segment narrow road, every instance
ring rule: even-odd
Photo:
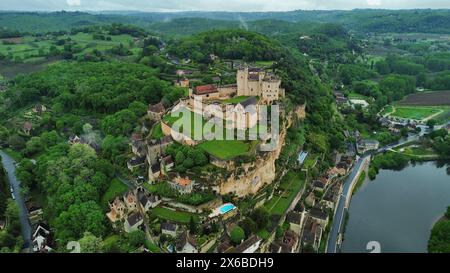
[[[20,181],[16,178],[15,174],[16,168],[15,164],[16,164],[15,160],[1,150],[0,151],[0,155],[2,159],[3,166],[8,176],[8,181],[14,192],[16,202],[19,208],[21,226],[22,230],[22,235],[26,246],[29,247],[31,243],[31,235],[32,229],[28,219],[28,212],[26,207],[25,202],[22,196],[20,188]]]
[[[343,191],[339,199],[337,208],[333,220],[332,226],[328,240],[327,253],[334,253],[338,252],[339,244],[339,238],[342,232],[343,225],[345,218],[347,199],[351,197],[351,186],[357,178],[361,170],[364,166],[364,162],[371,156],[367,155],[358,159],[355,164],[350,174],[346,180],[344,184]]]

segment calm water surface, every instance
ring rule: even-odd
[[[368,252],[365,247],[369,241],[378,241],[381,245],[381,252],[427,252],[427,244],[432,226],[436,220],[442,217],[450,203],[450,177],[447,173],[448,164],[433,162],[427,162],[409,166],[400,171],[381,170],[376,179],[368,182],[353,196],[349,210],[349,219],[346,227],[345,238],[342,247],[342,252]]]

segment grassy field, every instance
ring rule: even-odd
[[[298,173],[290,171],[285,176],[281,182],[279,187],[282,191],[281,195],[276,195],[264,205],[265,209],[271,214],[279,215],[283,215],[289,207],[300,190],[301,190],[305,183],[306,175],[304,172]]]
[[[246,141],[234,140],[213,140],[211,141],[207,141],[200,144],[199,147],[206,151],[208,153],[216,157],[224,160],[228,160],[234,158],[238,156],[245,155],[249,153],[253,150],[256,141],[249,143],[244,142]]]
[[[164,135],[162,131],[161,123],[158,123],[153,129],[151,137],[154,139],[160,139],[164,137]]]
[[[221,101],[222,104],[236,104],[241,102],[247,99],[248,98],[250,97],[247,96],[238,96],[228,99],[226,99]]]
[[[369,97],[353,92],[351,92],[350,94],[349,92],[348,98],[351,99],[357,99],[364,100],[368,101]]]
[[[186,212],[171,210],[166,208],[160,207],[158,207],[151,210],[152,214],[156,215],[157,217],[162,219],[176,222],[182,224],[188,224],[190,221],[191,217],[193,217],[195,222],[199,222],[200,220],[198,216],[198,215]]]
[[[128,186],[123,183],[119,180],[117,179],[112,180],[112,181],[110,186],[102,197],[101,202],[102,206],[107,208],[108,206],[108,202],[115,198],[115,197],[125,193],[128,189]]]
[[[426,148],[421,146],[411,145],[412,146],[403,147],[399,147],[395,149],[397,151],[402,153],[406,155],[413,156],[420,156],[418,157],[425,156],[432,156],[436,155],[436,153],[433,149],[429,148]]]
[[[419,107],[396,107],[394,112],[390,115],[393,116],[408,119],[422,120],[440,112],[440,109],[428,107],[421,107],[417,106]]]
[[[31,36],[25,36],[21,38],[17,38],[13,43],[8,43],[7,39],[0,39],[0,53],[10,58],[14,61],[28,63],[41,61],[54,45],[58,50],[62,50],[64,46],[54,44],[56,41],[64,39],[70,39],[73,44],[73,48],[79,51],[75,56],[76,56],[91,52],[95,49],[102,51],[107,51],[120,44],[129,49],[136,55],[140,50],[135,46],[133,39],[130,35],[104,35],[110,38],[110,40],[97,40],[93,38],[93,34],[80,32],[79,34],[64,36],[54,36],[47,39],[45,38],[38,38]]]

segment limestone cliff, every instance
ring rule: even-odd
[[[277,148],[273,151],[270,152],[260,153],[255,161],[250,163],[246,163],[235,167],[232,163],[228,164],[227,169],[232,172],[232,175],[228,178],[218,182],[217,190],[223,195],[229,193],[235,193],[237,196],[242,197],[256,193],[267,184],[273,183],[276,174],[275,161],[278,159],[285,142],[285,138],[287,133],[287,129],[291,126],[293,117],[292,112],[287,119],[285,126],[281,130]]]

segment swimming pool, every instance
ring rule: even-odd
[[[223,206],[219,207],[219,210],[220,214],[224,214],[230,211],[235,209],[236,207],[236,206],[230,203],[228,203],[223,205],[221,205]]]
[[[211,214],[208,216],[211,218],[218,217],[218,216],[226,214],[238,208],[234,205],[230,203],[225,203],[219,207],[215,208]]]

